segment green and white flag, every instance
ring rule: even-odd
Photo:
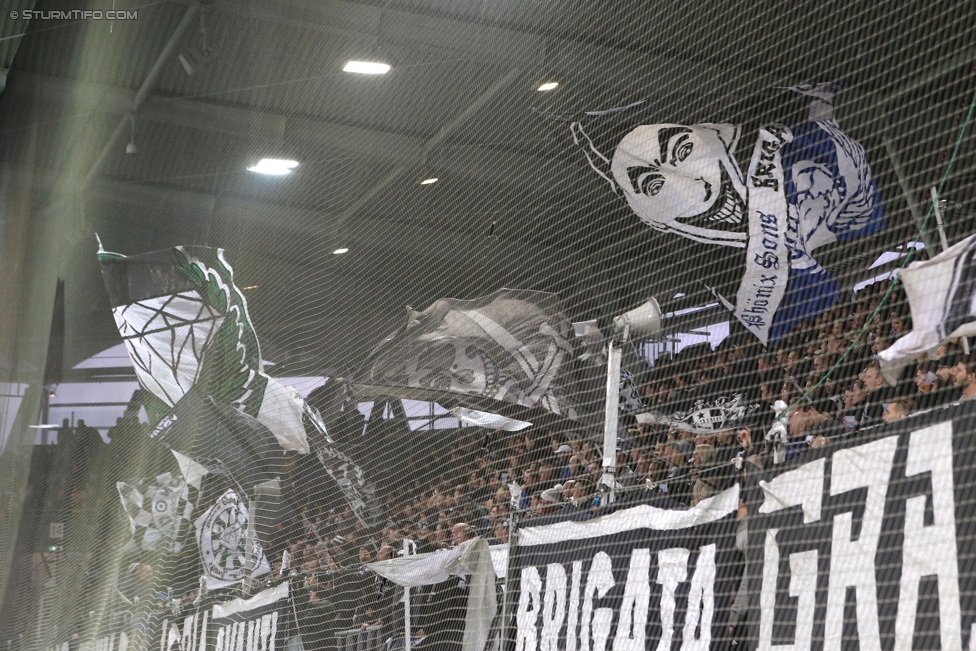
[[[271,431],[283,449],[309,453],[309,446],[302,420],[303,400],[292,387],[285,387],[264,373],[258,341],[249,316],[245,297],[234,283],[232,267],[227,263],[222,249],[179,245],[171,249],[130,256],[99,250],[98,257],[113,309],[113,315],[137,374],[140,384],[169,407],[173,407],[202,379],[206,381],[206,394],[219,403],[228,404],[257,419]]]

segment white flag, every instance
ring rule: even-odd
[[[883,376],[889,384],[895,384],[902,368],[912,363],[918,355],[933,351],[948,338],[976,335],[976,259],[976,234],[958,243],[930,260],[912,263],[899,274],[910,305],[913,324],[913,330],[879,354]]]
[[[117,481],[117,488],[124,508],[129,518],[132,538],[125,546],[126,551],[135,547],[147,551],[165,550],[167,544],[172,544],[172,551],[179,553],[182,546],[182,523],[190,521],[194,504],[203,478],[208,472],[206,468],[185,456],[173,451],[181,471],[175,474],[167,472],[151,478],[145,478],[134,484]]]

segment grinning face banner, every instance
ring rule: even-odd
[[[744,249],[744,268],[732,310],[737,318],[764,343],[777,341],[795,323],[815,316],[833,303],[839,290],[835,281],[816,259],[813,251],[836,242],[878,232],[883,226],[883,206],[862,146],[842,131],[833,116],[834,87],[780,89],[785,105],[801,104],[800,110],[783,111],[783,121],[763,125],[751,132],[732,122],[685,124],[659,120],[645,101],[617,109],[586,113],[570,118],[572,136],[594,171],[604,179],[642,222],[656,229],[702,243]]]
[[[700,242],[742,247],[747,240],[746,193],[742,175],[731,154],[738,139],[737,129],[732,125],[693,125],[658,124],[654,125],[640,125],[623,137],[613,154],[611,169],[615,181],[621,189],[630,207],[643,222],[659,230],[670,231]]]

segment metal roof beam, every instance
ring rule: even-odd
[[[543,183],[541,174],[546,162],[535,157],[470,145],[445,144],[435,148],[429,146],[425,139],[320,120],[284,116],[266,112],[227,106],[204,101],[153,96],[138,108],[137,119],[222,134],[236,138],[246,137],[273,143],[289,143],[309,149],[353,154],[399,166],[409,166],[422,159],[435,166],[458,160],[466,161],[465,165],[451,167],[456,173],[485,182],[535,189]],[[11,77],[6,93],[21,95],[37,93],[41,101],[71,105],[73,117],[82,118],[93,112],[129,113],[134,110],[135,93],[131,90],[86,82],[78,82],[37,74],[19,72]]]
[[[598,74],[601,82],[613,81],[607,75],[616,75],[630,85],[640,81],[650,89],[666,87],[682,79],[693,79],[696,85],[717,93],[723,90],[781,81],[764,74],[671,56],[593,44],[478,22],[448,18],[402,9],[356,2],[309,0],[270,0],[260,3],[241,3],[234,0],[215,0],[207,9],[336,36],[377,38],[382,43],[439,47],[454,56],[467,56],[471,59],[510,68],[524,68],[528,62],[545,61],[545,72],[583,77]]]

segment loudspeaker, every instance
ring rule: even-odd
[[[650,298],[647,302],[634,309],[614,318],[613,323],[614,328],[617,333],[623,333],[629,325],[629,339],[637,339],[650,337],[659,338],[662,329],[661,318],[661,309],[655,298]]]

